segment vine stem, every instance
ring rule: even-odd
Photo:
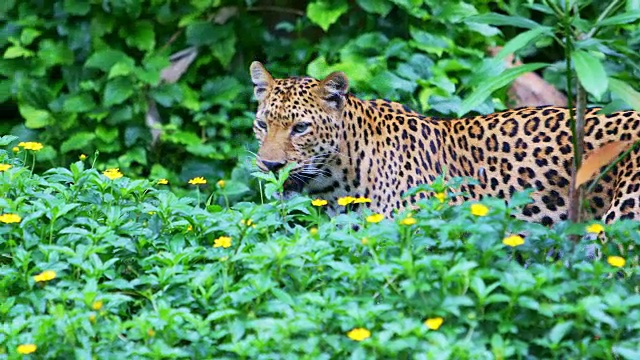
[[[576,118],[580,116],[577,112],[577,110],[586,108],[586,104],[574,107],[573,88],[573,80],[572,59],[571,55],[573,48],[573,38],[571,30],[571,9],[567,0],[565,0],[565,8],[562,14],[562,20],[565,42],[564,46],[566,67],[567,99],[569,111],[573,150],[573,164],[572,162],[569,196],[568,219],[574,223],[579,222],[580,212],[580,189],[575,189],[576,178],[577,170],[581,164],[583,144],[578,135],[583,132],[578,131],[579,122]],[[582,100],[577,92],[578,101]],[[577,241],[578,237],[573,237],[572,240]],[[581,88],[578,82],[577,89]],[[584,114],[581,115],[582,119],[584,119]]]

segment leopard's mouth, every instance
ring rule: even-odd
[[[298,176],[296,176],[292,173],[286,181],[284,182],[283,187],[284,190],[298,193],[302,192],[303,189],[305,184],[304,183]]]

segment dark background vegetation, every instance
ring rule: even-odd
[[[23,141],[40,141],[47,146],[38,154],[40,166],[67,165],[83,153],[90,155],[99,150],[97,167],[116,166],[130,176],[163,177],[182,182],[196,175],[215,178],[229,177],[233,167],[245,168],[251,164],[249,151],[256,148],[251,129],[254,105],[247,67],[253,59],[262,61],[275,76],[302,75],[321,77],[334,70],[344,70],[350,78],[353,92],[366,98],[382,97],[398,101],[431,115],[455,117],[464,98],[488,78],[504,70],[488,59],[487,48],[502,44],[528,29],[472,16],[478,15],[510,14],[554,27],[559,23],[547,3],[522,0],[474,1],[409,0],[235,1],[205,0],[180,1],[106,0],[23,1],[9,0],[0,3],[0,47],[4,53],[0,63],[0,103],[3,110],[0,134],[15,134]],[[640,37],[637,18],[600,32],[605,41],[589,44],[602,58],[609,75],[618,75],[637,88],[640,78],[637,63],[627,57],[639,51]],[[542,73],[554,86],[565,91],[564,49],[549,35],[519,47],[517,55],[526,62],[544,62],[549,64]],[[199,54],[176,83],[161,82],[160,71],[169,65],[169,55],[193,46]],[[585,31],[610,3],[584,0],[578,4]],[[485,113],[509,106],[504,88],[470,110]],[[162,136],[154,143],[145,120],[150,98],[157,104]],[[638,11],[637,1],[618,2],[617,13]],[[246,178],[246,171],[237,171],[234,176]],[[621,44],[628,54],[612,49]]]

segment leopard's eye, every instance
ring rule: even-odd
[[[311,124],[309,123],[299,123],[295,125],[294,125],[292,129],[292,133],[295,134],[300,134],[304,132],[309,128]]]
[[[266,130],[267,128],[267,124],[266,122],[261,120],[257,120],[256,123],[257,127],[261,129]]]

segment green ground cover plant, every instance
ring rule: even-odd
[[[640,243],[639,222],[560,224],[552,229],[511,218],[529,199],[524,192],[507,204],[494,198],[450,207],[445,200],[456,193],[457,178],[416,189],[436,194],[418,204],[420,209],[390,218],[354,211],[363,198],[342,198],[347,214],[332,217],[324,212],[325,200],[301,196],[285,201],[276,200],[287,174],[253,174],[250,151],[256,148],[251,131],[251,85],[247,69],[251,60],[262,60],[276,76],[307,75],[322,77],[334,69],[347,72],[356,95],[366,98],[390,98],[429,115],[448,116],[491,112],[509,107],[505,86],[523,71],[535,70],[571,98],[576,81],[584,87],[585,104],[606,106],[606,110],[639,107],[640,3],[636,1],[492,0],[315,0],[311,1],[157,0],[0,0],[0,105],[4,111],[0,127],[0,359],[40,358],[121,359],[353,358],[480,359],[640,359],[640,285],[635,254],[622,251]],[[195,58],[173,81],[165,74],[171,56],[186,49]],[[507,70],[501,58],[511,51],[527,66]],[[496,59],[487,56],[488,47],[505,46]],[[605,245],[592,238],[603,232],[609,240]]]
[[[438,182],[415,191],[435,191],[436,195],[420,202],[418,211],[400,213],[392,219],[375,214],[348,210],[346,214],[331,217],[324,213],[325,200],[300,196],[284,202],[274,199],[287,175],[256,174],[263,185],[263,203],[227,203],[225,190],[233,187],[233,180],[204,178],[191,181],[189,196],[177,197],[163,179],[131,179],[118,170],[96,169],[92,157],[37,174],[32,172],[34,150],[0,148],[0,347],[0,358],[15,359],[29,353],[32,358],[131,359],[273,358],[294,357],[313,359],[345,358],[488,359],[523,358],[637,359],[640,354],[640,300],[637,271],[632,259],[612,243],[640,246],[639,222],[622,221],[606,226],[597,222],[574,225],[562,224],[552,229],[511,218],[529,198],[524,192],[507,204],[494,198],[450,207],[445,200],[455,193],[455,183]],[[586,240],[576,247],[567,236],[603,232],[610,238],[607,246]],[[594,244],[602,256],[592,259],[583,244]],[[341,198],[348,209],[368,199]],[[211,193],[200,188],[204,182],[214,186]],[[4,137],[5,146],[15,139]]]

